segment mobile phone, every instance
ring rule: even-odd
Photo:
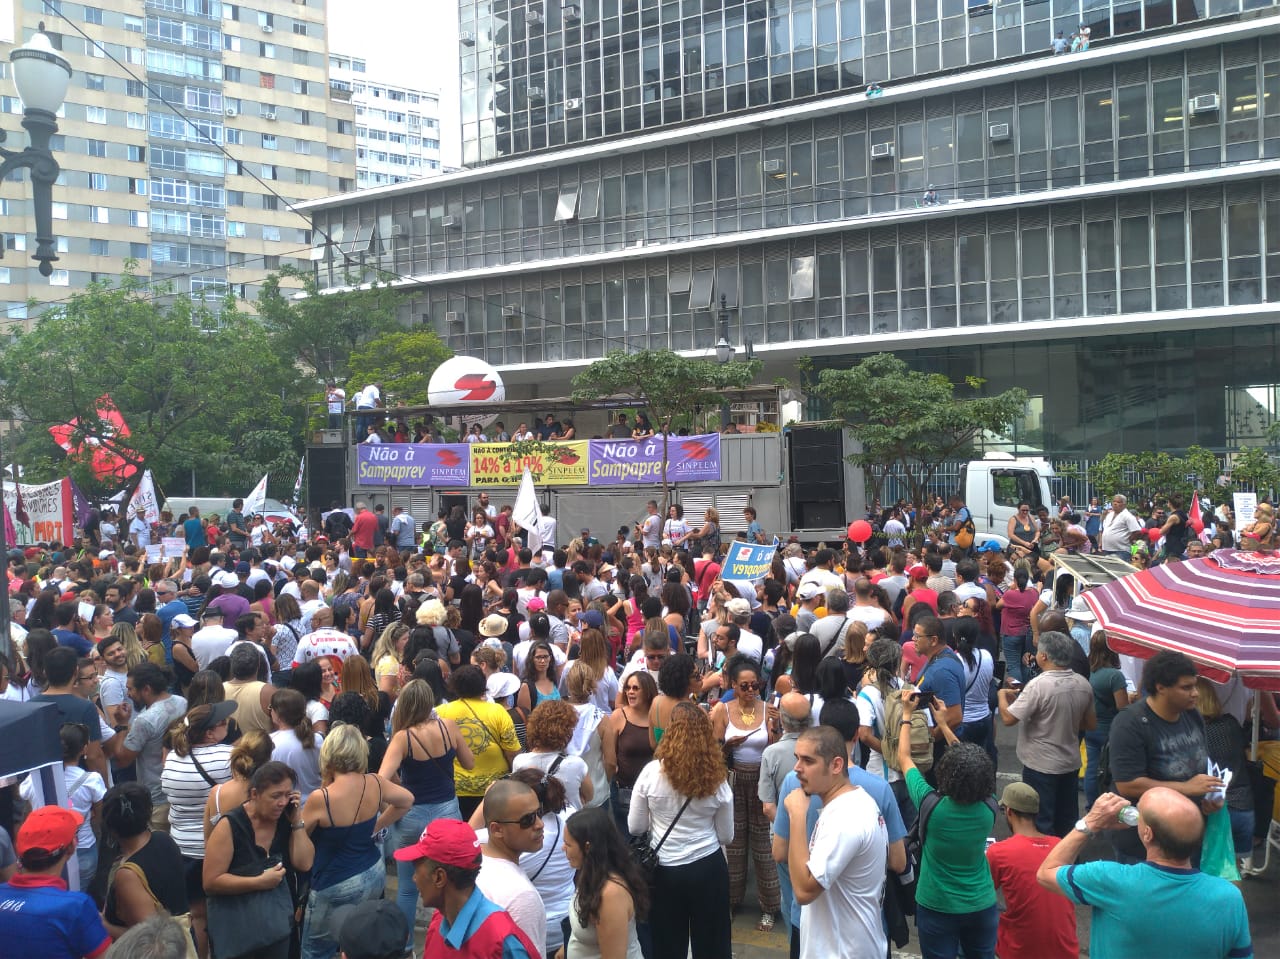
[[[294,799],[287,804],[286,811],[286,815],[292,816],[297,813],[300,805],[298,800]]]
[[[283,863],[280,856],[269,856],[264,862],[264,872],[273,869]]]

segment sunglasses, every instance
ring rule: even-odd
[[[516,820],[495,820],[495,822],[502,824],[513,824],[522,829],[531,829],[541,818],[543,811],[540,809],[527,813]]]
[[[760,682],[743,682],[738,684],[737,683],[737,688],[744,691],[755,691],[760,689]]]

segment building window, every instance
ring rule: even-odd
[[[276,211],[279,209],[279,198],[275,195],[271,194],[263,195],[263,210]]]
[[[145,32],[145,23],[142,17],[130,15],[125,15],[123,19],[124,30],[141,33]]]
[[[228,82],[241,82],[241,68],[237,66],[224,66],[224,79]]]
[[[60,286],[64,287],[69,286],[69,271],[56,269],[55,268],[49,278],[49,284],[52,286]]]
[[[259,84],[261,88],[270,89],[274,89],[275,85],[275,74],[263,72],[259,76]]]
[[[5,236],[6,248],[18,252],[24,252],[27,248],[27,238],[25,234],[10,234]]]
[[[276,136],[272,134],[262,134],[262,148],[270,150],[278,150],[278,141]]]
[[[0,284],[10,284],[10,270],[8,267],[0,268]]]
[[[279,241],[281,237],[280,226],[274,226],[264,225],[262,229],[262,236],[263,240],[275,241]]]
[[[130,129],[142,130],[146,128],[146,119],[144,114],[133,112],[127,112],[127,127]]]
[[[64,202],[52,202],[52,215],[54,219],[64,220],[68,219],[68,205]]]
[[[128,145],[128,159],[133,162],[144,162],[146,157],[146,147],[139,145]]]
[[[100,158],[105,158],[106,154],[106,142],[102,140],[88,139],[86,142],[86,153],[90,156]]]
[[[227,206],[244,206],[244,191],[228,190],[226,194]]]
[[[295,184],[300,185],[311,185],[311,171],[301,169],[295,171]]]
[[[148,244],[144,243],[130,242],[130,257],[134,259],[143,260],[147,258],[149,254]]]
[[[105,81],[105,76],[91,73],[85,73],[85,88],[91,90],[104,91],[106,86]]]
[[[227,237],[242,238],[246,236],[246,226],[244,222],[236,221],[227,221]]]
[[[299,21],[294,21],[292,28],[293,34],[301,36],[307,36],[307,24]]]
[[[91,123],[102,124],[107,124],[107,112],[104,107],[96,106],[86,106],[86,121]]]
[[[101,238],[90,238],[90,255],[105,256],[109,254],[109,241]]]
[[[103,14],[102,9],[86,5],[84,8],[84,22],[90,24],[103,25]]]
[[[260,56],[265,59],[272,60],[276,59],[276,46],[272,43],[260,42]]]
[[[311,155],[311,143],[309,140],[299,139],[294,139],[294,152],[298,154],[307,155]]]
[[[90,173],[88,176],[88,185],[91,190],[95,190],[104,191],[108,189],[107,175],[100,173]]]
[[[136,195],[145,196],[148,192],[148,180],[144,178],[130,178],[130,193]]]
[[[226,145],[243,145],[243,131],[235,128],[225,128]]]
[[[306,50],[295,48],[293,51],[293,61],[295,65],[301,65],[305,66],[309,64],[309,54]]]
[[[148,224],[148,216],[147,211],[129,211],[129,218],[130,226],[137,227],[146,228]]]
[[[92,206],[90,209],[90,218],[93,223],[105,224],[109,222],[108,207]]]
[[[309,95],[309,85],[307,80],[295,78],[293,81],[293,90],[295,94],[305,95]]]
[[[273,180],[277,179],[277,169],[275,165],[267,164],[263,164],[261,168],[261,175],[264,180]]]
[[[126,94],[131,97],[141,97],[145,96],[145,86],[142,81],[134,80],[126,80]]]

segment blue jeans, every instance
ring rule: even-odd
[[[994,763],[998,762],[993,732],[993,716],[989,713],[985,718],[964,722],[958,737],[961,741],[973,743],[982,746]]]
[[[1101,750],[1108,737],[1108,731],[1093,730],[1084,732],[1084,738],[1086,754],[1086,770],[1084,780],[1085,810],[1091,809],[1099,794],[1097,786],[1099,769],[1098,762]]]
[[[401,819],[391,826],[389,848],[394,851],[417,842],[428,824],[439,818],[461,818],[457,798],[439,804],[423,803],[414,805]],[[419,894],[413,879],[414,862],[395,862],[398,882],[396,905],[405,917],[409,931],[408,947],[412,946],[415,918]]]
[[[1252,854],[1253,846],[1255,819],[1255,810],[1246,810],[1228,809],[1229,814],[1235,854],[1240,857],[1245,857]]]
[[[88,848],[78,847],[76,853],[77,868],[79,879],[79,888],[81,892],[87,892],[92,884],[96,871],[99,855],[98,845],[96,843]]]
[[[379,898],[385,888],[386,868],[380,856],[378,861],[366,870],[324,889],[311,891],[302,934],[301,953],[302,959],[332,959],[337,953],[337,941],[331,928],[334,912],[341,907]]]
[[[1006,663],[1006,675],[1025,684],[1028,670],[1023,664],[1023,656],[1028,650],[1028,633],[1016,636],[1001,635],[1001,643]]]
[[[1023,765],[1022,780],[1037,791],[1040,802],[1039,811],[1036,818],[1036,828],[1048,835],[1064,837],[1070,833],[1079,817],[1077,793],[1078,789],[1078,771],[1056,774],[1043,773]]]
[[[962,949],[965,959],[994,959],[997,930],[998,914],[996,905],[978,911],[958,914],[940,913],[918,904],[916,918],[919,945],[923,959],[956,959]]]

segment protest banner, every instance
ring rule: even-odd
[[[543,451],[521,456],[514,452],[517,444],[470,444],[471,486],[515,486],[521,482],[524,471],[528,470],[534,482],[550,486],[588,485],[587,461],[588,441],[542,443]]]
[[[143,471],[143,476],[129,503],[126,519],[131,521],[135,516],[141,515],[146,522],[150,524],[158,523],[160,518],[157,496],[151,471],[148,469]]]
[[[357,478],[359,483],[373,485],[464,487],[470,483],[470,451],[467,444],[361,444],[357,449]]]
[[[722,578],[728,580],[759,581],[769,572],[777,548],[777,544],[761,545],[735,541],[729,545],[728,553],[723,567]]]
[[[165,559],[180,559],[182,556],[186,547],[186,541],[184,537],[180,536],[176,537],[162,537],[161,544]]]
[[[642,440],[590,440],[590,465],[589,486],[603,486],[662,482],[663,437],[657,436]],[[667,438],[667,464],[666,477],[668,482],[692,482],[702,480],[720,480],[721,473],[719,433],[695,436]]]
[[[1238,530],[1253,522],[1258,502],[1257,493],[1245,492],[1235,492],[1233,496],[1233,509],[1235,516],[1235,528]]]
[[[62,479],[51,483],[36,485],[5,483],[4,490],[5,505],[12,517],[15,537],[9,544],[54,543],[71,544],[74,539],[74,509],[69,479]],[[18,502],[19,489],[21,494],[21,509]]]

